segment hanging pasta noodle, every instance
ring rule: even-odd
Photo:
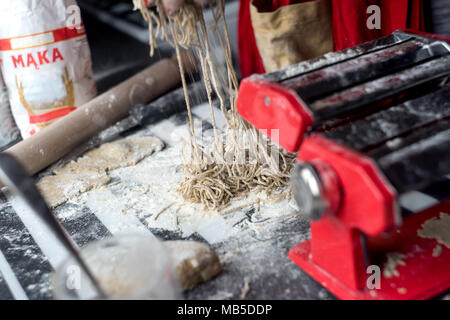
[[[203,204],[208,209],[221,210],[227,207],[232,199],[245,197],[251,191],[264,191],[275,200],[286,198],[288,191],[286,187],[295,158],[280,149],[239,116],[236,105],[238,82],[232,62],[231,48],[224,11],[225,1],[221,0],[208,4],[213,14],[214,24],[211,26],[216,35],[226,62],[226,85],[218,83],[218,73],[212,59],[212,50],[207,34],[207,29],[203,14],[203,9],[189,0],[175,14],[167,15],[160,0],[155,0],[157,14],[147,8],[142,0],[133,0],[136,9],[140,9],[144,18],[149,24],[151,54],[153,54],[157,44],[156,37],[160,37],[174,47],[179,57],[181,48],[194,50],[199,58],[210,107],[214,136],[211,142],[205,146],[200,146],[197,141],[190,103],[186,87],[186,78],[182,77],[189,120],[190,134],[190,144],[183,149],[183,171],[185,178],[178,190],[186,201]],[[213,93],[217,96],[221,110],[227,122],[227,127],[224,133],[219,133],[214,116],[212,100]],[[181,74],[184,75],[181,59],[178,59]],[[226,87],[226,92],[221,88]]]

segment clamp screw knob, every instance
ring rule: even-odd
[[[338,209],[341,197],[341,193],[336,172],[321,160],[315,160],[311,162],[298,162],[295,166],[292,174],[291,181],[292,192],[297,205],[302,209],[303,213],[313,220],[317,221],[323,217],[326,213],[335,213]]]

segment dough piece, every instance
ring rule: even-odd
[[[69,163],[63,167],[53,170],[54,175],[43,178],[37,185],[50,207],[53,208],[60,205],[77,196],[92,189],[101,187],[112,181],[107,172],[119,168],[135,165],[141,160],[155,152],[159,151],[164,147],[164,143],[160,140],[154,137],[131,137],[125,139],[105,144],[96,149],[88,152],[83,156],[77,160]]]
[[[76,161],[71,161],[64,166],[62,167],[56,168],[53,170],[53,174],[58,175],[78,175],[86,173],[86,174],[94,172],[97,173],[103,173],[106,171],[104,170],[99,168],[91,167],[83,167],[79,165]]]
[[[422,226],[422,228],[417,231],[418,235],[423,238],[431,239],[435,239],[439,243],[445,246],[450,250],[450,215],[445,213],[441,212],[439,218],[434,217],[426,221]]]
[[[107,171],[135,165],[140,161],[153,153],[161,150],[164,146],[162,141],[154,137],[132,137],[118,141],[105,144],[96,149],[88,152],[76,162],[81,167],[99,168]]]
[[[218,274],[222,269],[222,265],[218,256],[211,247],[200,242],[190,241],[166,241],[164,243],[168,248],[171,253],[172,259],[175,265],[181,286],[185,291],[193,288],[198,284],[209,280]]]
[[[37,186],[40,191],[43,195],[48,205],[52,208],[56,207],[79,195],[92,189],[100,187],[109,183],[111,179],[105,171],[88,168],[81,168],[79,172],[71,174],[70,173],[45,177]]]

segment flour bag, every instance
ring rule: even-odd
[[[68,114],[84,103],[92,99],[97,94],[93,77],[90,52],[84,27],[81,20],[80,11],[75,0],[19,0],[9,1],[1,0],[0,5],[0,59],[2,72],[8,91],[12,113],[23,137],[27,138],[56,120]]]

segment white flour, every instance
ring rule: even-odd
[[[176,189],[184,177],[178,168],[181,163],[181,148],[180,139],[187,136],[187,128],[173,117],[143,130],[138,134],[154,135],[163,140],[167,146],[164,150],[153,154],[134,166],[109,171],[112,180],[109,184],[99,189],[92,190],[72,200],[58,210],[58,216],[66,221],[82,216],[83,208],[93,213],[113,235],[128,233],[164,234],[169,239],[194,239],[203,238],[215,249],[224,265],[224,272],[214,279],[185,294],[188,299],[206,299],[210,298],[227,299],[240,299],[244,291],[246,298],[294,298],[300,296],[319,296],[324,299],[330,296],[320,292],[321,287],[312,280],[305,277],[302,272],[287,256],[288,250],[297,243],[309,237],[309,221],[299,214],[299,209],[285,200],[277,203],[261,203],[259,212],[256,205],[245,207],[225,215],[203,210],[202,206],[191,204],[184,204]],[[236,208],[246,204],[254,203],[258,198],[267,201],[264,196],[251,193],[247,198],[233,201],[230,208]]]

